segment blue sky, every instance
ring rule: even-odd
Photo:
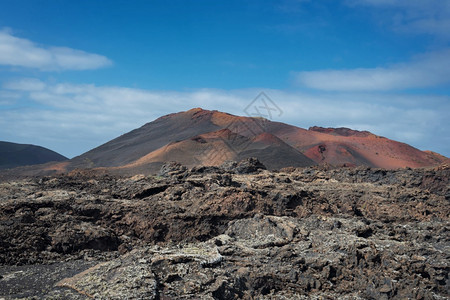
[[[305,127],[317,125],[327,127],[342,126],[365,130],[410,144],[422,150],[432,150],[450,157],[449,117],[450,107],[450,1],[434,0],[339,0],[221,1],[86,1],[0,0],[0,140],[43,145],[71,158],[164,114],[200,107],[244,115],[244,109],[263,90],[284,112],[274,120]]]

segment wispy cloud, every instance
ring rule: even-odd
[[[26,91],[37,91],[42,90],[46,87],[45,83],[35,78],[24,78],[22,79],[8,82],[3,85],[3,87],[9,90]]]
[[[296,82],[301,85],[307,87],[321,90],[336,91],[384,91],[431,87],[438,86],[442,84],[450,83],[450,49],[426,54],[415,57],[412,61],[406,63],[400,63],[385,67],[371,68],[364,68],[345,70],[330,70],[308,71],[294,73]]]
[[[64,47],[46,47],[38,45],[29,40],[13,36],[8,30],[0,30],[0,65],[14,66],[19,67],[33,68],[46,71],[69,70],[84,70],[101,68],[112,64],[111,60],[104,56]]]
[[[48,147],[68,156],[78,155],[109,140],[166,114],[198,107],[223,111],[239,115],[245,115],[244,108],[262,91],[258,89],[228,90],[202,89],[187,91],[152,91],[113,86],[79,85],[62,83],[52,84],[36,80],[27,79],[4,84],[4,92],[21,94],[21,101],[28,101],[39,104],[26,106],[27,108],[0,110],[0,137],[11,141],[33,143]],[[343,93],[325,94],[292,92],[277,90],[264,90],[283,111],[283,115],[275,120],[305,127],[316,125],[336,127],[344,126],[362,130],[370,130],[375,133],[408,143],[420,148],[434,150],[448,155],[450,141],[445,139],[450,128],[446,121],[450,103],[450,97],[383,95],[374,95],[359,93]],[[423,109],[423,101],[428,102],[427,107]]]
[[[450,30],[450,2],[445,0],[347,0],[347,4],[354,6],[364,6],[379,9],[375,11],[377,18],[379,18],[388,23],[395,31],[412,33],[429,34],[441,37],[448,40],[450,38],[449,34]]]

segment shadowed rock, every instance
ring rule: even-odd
[[[449,168],[388,170],[367,168],[337,169],[329,167],[289,168],[274,172],[261,169],[256,159],[243,162],[252,172],[243,174],[237,171],[240,163],[235,162],[223,167],[199,167],[189,170],[179,165],[165,167],[167,176],[150,176],[116,177],[106,174],[75,172],[69,175],[4,182],[0,183],[0,299],[180,299],[445,299],[449,297],[450,225],[449,187],[450,173]]]

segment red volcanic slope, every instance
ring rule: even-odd
[[[274,122],[261,118],[242,117],[216,111],[210,111],[197,108],[188,111],[166,115],[137,129],[123,135],[80,156],[72,159],[67,169],[101,167],[132,170],[156,167],[167,161],[178,161],[189,166],[200,164],[209,165],[217,165],[228,159],[235,160],[255,155],[270,168],[278,168],[286,166],[306,166],[316,164],[328,164],[340,166],[355,166],[364,165],[383,168],[426,167],[438,165],[450,160],[433,152],[421,151],[409,145],[378,136],[366,131],[358,131],[345,128],[332,128],[312,127],[308,130],[282,123]]]
[[[182,141],[170,143],[142,157],[134,162],[117,168],[124,170],[150,168],[154,166],[159,166],[161,162],[172,161],[177,161],[187,166],[206,165],[219,165],[228,160],[239,160],[250,157],[257,157],[270,169],[277,169],[290,166],[300,167],[314,165],[315,163],[304,155],[282,141],[275,136],[269,133],[263,133],[255,137],[251,138],[240,135],[226,128],[220,130],[199,135]]]

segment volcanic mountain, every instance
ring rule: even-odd
[[[6,169],[13,168],[21,166],[34,165],[41,164],[49,162],[54,162],[67,160],[69,159],[53,151],[43,147],[39,146],[24,144],[11,143],[11,142],[0,141],[0,169]]]
[[[345,128],[332,128],[312,127],[307,130],[294,126],[261,118],[236,116],[231,114],[195,108],[187,111],[166,115],[155,120],[72,159],[66,167],[67,171],[77,168],[107,168],[113,170],[128,172],[154,172],[165,162],[176,161],[189,167],[197,165],[219,165],[228,160],[238,160],[250,157],[256,157],[271,170],[289,166],[300,167],[318,164],[328,164],[336,166],[358,166],[362,165],[390,169],[409,167],[413,168],[433,166],[448,162],[448,158],[429,151],[421,151],[409,145],[378,136],[366,131],[358,131]]]

